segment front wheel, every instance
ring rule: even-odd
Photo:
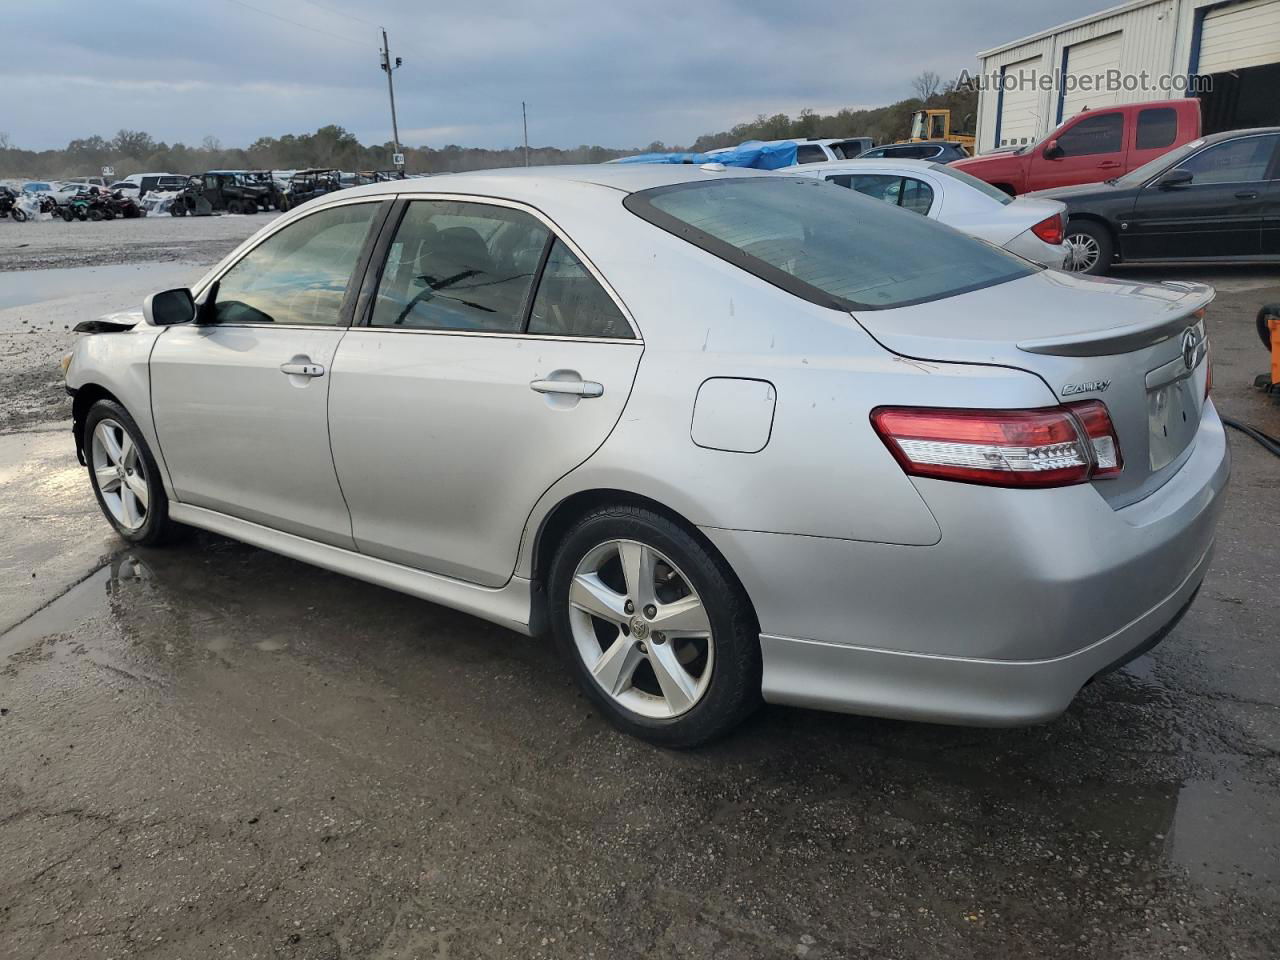
[[[160,479],[159,468],[136,423],[124,408],[113,401],[99,400],[90,410],[85,420],[82,441],[88,463],[91,485],[103,513],[119,535],[132,544],[154,545],[169,539],[177,529],[169,518],[167,497]]]
[[[1065,232],[1064,241],[1068,248],[1068,254],[1063,270],[1090,275],[1103,275],[1110,269],[1114,256],[1114,244],[1109,230],[1101,224],[1090,221],[1070,221]]]
[[[25,222],[28,218],[25,211],[15,206],[10,212],[10,214],[15,222],[20,223]]]
[[[760,702],[761,659],[758,627],[747,597],[726,563],[687,531],[661,514],[639,507],[621,506],[598,509],[581,520],[567,533],[555,556],[548,581],[551,622],[557,645],[585,693],[615,726],[630,734],[664,746],[690,747],[720,736],[744,719]]]

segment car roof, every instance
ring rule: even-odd
[[[1229,139],[1254,135],[1276,134],[1280,132],[1280,126],[1273,126],[1230,130],[1213,134],[1205,135],[1200,138],[1204,143],[1214,143]]]
[[[498,169],[378,182],[342,191],[344,197],[365,194],[408,193],[461,193],[512,197],[539,195],[585,186],[608,188],[628,194],[650,188],[692,182],[774,175],[767,171],[718,165],[628,163],[624,164],[556,165]]]
[[[879,158],[839,160],[811,163],[785,169],[779,172],[803,172],[807,173],[829,171],[833,172],[866,170],[872,167],[890,167],[906,170],[927,171],[935,168],[935,163],[930,160],[886,157]]]
[[[948,146],[959,147],[960,143],[956,141],[940,140],[922,140],[898,143],[879,144],[871,149],[902,148],[924,146]]]

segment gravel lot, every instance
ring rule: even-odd
[[[616,734],[589,709],[548,646],[444,609],[205,534],[170,550],[125,550],[99,518],[64,427],[56,379],[44,371],[24,387],[32,413],[0,442],[0,631],[0,678],[0,956],[8,958],[219,957],[907,958],[1275,958],[1280,937],[1280,540],[1280,462],[1233,433],[1234,472],[1215,562],[1196,606],[1157,650],[1085,690],[1063,719],[1036,728],[996,731],[919,725],[769,708],[728,740],[692,753],[668,753]],[[213,259],[262,218],[34,226],[25,238],[160,227],[188,260],[96,277],[108,298],[87,289],[0,311],[0,346],[34,369],[57,358],[74,319],[126,304]],[[1224,413],[1280,434],[1280,407],[1250,387],[1266,361],[1252,328],[1258,304],[1280,298],[1276,271],[1216,271],[1221,297],[1210,310],[1217,402]],[[151,256],[161,242],[145,238],[117,256]],[[1139,274],[1206,280],[1203,270]],[[40,262],[68,263],[50,240]],[[3,298],[15,274],[0,274]]]

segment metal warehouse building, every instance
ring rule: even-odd
[[[983,74],[998,80],[980,90],[976,147],[978,152],[1038,141],[1059,124],[1081,110],[1123,103],[1175,98],[1186,95],[1186,86],[1155,90],[1162,78],[1206,77],[1212,88],[1197,94],[1202,102],[1205,132],[1280,124],[1280,0],[1135,0],[978,54]],[[1054,82],[1053,77],[1105,76],[1109,72],[1130,86],[1104,84],[1101,89],[1070,89],[1070,82]],[[1145,90],[1133,81],[1145,71],[1150,84]]]

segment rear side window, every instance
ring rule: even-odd
[[[496,205],[468,202],[427,200],[411,202],[394,236],[380,282],[371,321],[371,326],[490,332],[520,332],[524,309],[550,231],[527,212]]]
[[[1119,113],[1109,113],[1085,117],[1059,136],[1056,141],[1064,157],[1073,157],[1118,152],[1122,149],[1123,133],[1123,116]]]
[[[802,163],[821,162],[827,160],[826,154],[820,146],[814,145],[799,145],[797,148],[797,163]]]
[[[552,245],[533,303],[527,332],[534,334],[561,336],[614,338],[634,338],[631,329],[615,303],[573,252],[558,237]]]
[[[1175,109],[1170,107],[1144,109],[1138,113],[1135,148],[1140,150],[1161,148],[1170,146],[1176,138],[1177,124],[1177,115]]]
[[[636,215],[778,287],[812,303],[839,310],[882,309],[935,300],[1027,276],[1039,269],[1023,260],[928,219],[814,179],[798,177],[759,177],[694,182],[656,188],[629,195],[623,204]]]

